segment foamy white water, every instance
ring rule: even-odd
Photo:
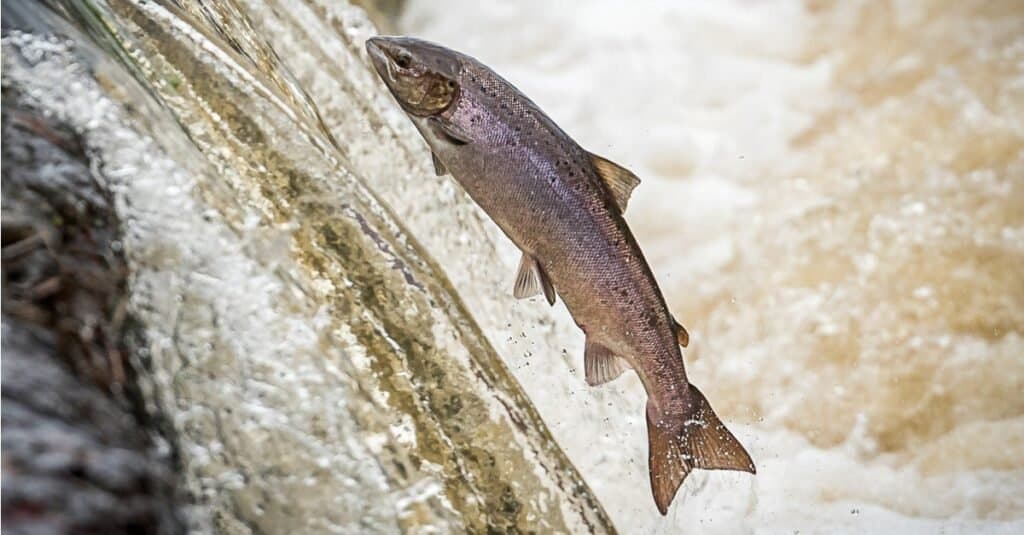
[[[697,473],[689,478],[666,519],[657,515],[648,488],[642,388],[633,376],[593,390],[571,369],[582,365],[582,333],[551,347],[549,326],[509,325],[493,310],[475,310],[555,434],[624,533],[847,532],[1017,532],[1024,529],[1024,282],[1024,58],[1024,9],[1018,4],[917,2],[809,7],[800,2],[528,2],[486,4],[457,0],[411,2],[400,29],[475,55],[521,88],[585,147],[635,171],[643,179],[626,214],[675,312],[693,337],[685,356],[691,376],[756,459],[759,475]],[[458,286],[472,286],[474,273],[449,273]],[[562,325],[566,311],[559,306],[553,313]]]

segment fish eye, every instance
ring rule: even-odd
[[[456,84],[454,80],[448,79],[445,85],[449,88],[447,89],[453,90],[456,88]]]
[[[395,61],[396,65],[401,68],[405,69],[409,68],[412,64],[412,56],[408,52],[402,51],[404,52],[399,53]]]

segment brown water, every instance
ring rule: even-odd
[[[694,339],[686,358],[693,377],[726,419],[750,424],[739,433],[753,448],[761,470],[753,484],[727,474],[687,484],[685,504],[664,523],[642,510],[645,445],[639,421],[619,425],[606,445],[622,454],[594,455],[586,420],[554,428],[622,528],[671,531],[671,526],[745,530],[1009,530],[1024,517],[1024,142],[1024,2],[686,3],[638,2],[626,14],[615,1],[553,7],[537,2],[522,11],[454,2],[413,2],[404,29],[473,53],[521,87],[585,146],[635,170],[643,180],[627,215],[675,311]],[[547,420],[561,421],[567,396],[550,388],[552,378],[521,369],[519,374]],[[632,377],[602,393],[618,398],[604,416],[636,419],[642,390]],[[635,463],[629,474],[610,475],[607,462]]]
[[[1024,97],[1024,6],[1018,2],[914,3],[902,9],[887,4],[817,10],[817,26],[804,51],[804,61],[832,61],[834,74],[827,107],[789,142],[798,159],[787,174],[748,178],[761,186],[760,225],[737,224],[741,251],[723,271],[719,295],[697,300],[675,299],[693,318],[705,318],[716,335],[716,353],[732,353],[766,341],[777,351],[754,362],[761,374],[778,380],[743,379],[729,397],[737,413],[769,418],[778,405],[774,392],[793,404],[772,420],[806,436],[814,445],[831,448],[847,440],[863,418],[863,436],[877,453],[900,452],[928,471],[1020,467],[1020,452],[1010,448],[940,453],[956,437],[997,443],[1022,435],[1024,407]],[[722,293],[738,302],[722,303]]]

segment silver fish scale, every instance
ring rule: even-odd
[[[631,361],[659,404],[685,402],[674,393],[685,392],[686,377],[674,330],[674,322],[645,259],[602,179],[598,176],[586,152],[516,88],[484,66],[467,57],[460,77],[460,98],[444,118],[467,127],[474,143],[451,150],[449,170],[484,210],[521,249],[539,260],[577,323],[598,342]]]
[[[722,425],[702,393],[687,381],[678,343],[689,338],[672,317],[651,271],[621,214],[636,178],[612,163],[586,152],[514,87],[472,58],[436,45],[409,38],[374,38],[366,44],[376,67],[398,99],[412,110],[410,116],[440,162],[523,252],[516,296],[528,296],[538,285],[553,302],[553,287],[587,337],[585,361],[587,383],[597,385],[613,379],[624,369],[617,357],[628,359],[640,377],[649,396],[646,412],[652,496],[663,516],[685,478],[693,468],[755,471],[754,464],[741,444]],[[456,95],[424,104],[415,86],[429,84],[433,87],[459,88]],[[708,422],[706,426],[687,425],[691,421]],[[416,64],[414,53],[424,60]]]

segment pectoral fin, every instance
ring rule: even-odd
[[[615,355],[607,348],[593,341],[588,338],[586,342],[585,353],[585,370],[586,382],[592,386],[600,385],[613,380],[622,374],[625,370],[630,368],[629,363],[624,359]]]
[[[640,183],[640,179],[634,174],[628,170],[600,156],[590,153],[591,161],[599,175],[608,187],[614,198],[621,212],[625,211],[630,196],[634,188]]]
[[[441,137],[456,145],[464,145],[470,143],[472,139],[469,133],[465,131],[461,128],[449,122],[440,120],[435,117],[432,117],[427,120],[431,128]]]
[[[514,286],[513,294],[516,298],[521,299],[530,297],[543,293],[549,304],[554,305],[555,301],[555,291],[547,275],[536,259],[531,256],[524,253],[521,259]]]
[[[442,176],[447,174],[447,170],[444,165],[439,159],[436,154],[432,152],[431,154],[432,158],[434,169],[437,176]]]

